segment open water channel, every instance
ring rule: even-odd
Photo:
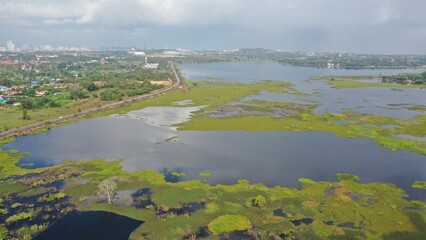
[[[69,125],[51,129],[46,132],[20,137],[15,141],[2,147],[6,149],[17,149],[31,154],[22,159],[21,163],[33,163],[35,167],[39,167],[60,164],[67,160],[108,159],[123,159],[122,164],[126,170],[133,171],[148,169],[159,171],[169,169],[185,172],[186,175],[176,180],[195,179],[203,179],[212,184],[233,184],[239,179],[247,179],[254,183],[264,183],[270,186],[279,185],[299,187],[298,178],[307,178],[318,180],[335,180],[335,173],[346,173],[359,175],[362,182],[380,182],[393,183],[402,188],[414,199],[426,200],[424,192],[411,188],[411,184],[417,180],[426,180],[426,156],[408,151],[394,151],[380,147],[371,139],[347,139],[323,132],[254,132],[232,131],[178,131],[171,125],[189,120],[192,112],[199,110],[198,106],[189,107],[151,107],[131,112],[125,115],[116,115],[80,121]],[[398,107],[391,104],[413,104],[426,106],[425,89],[406,89],[399,91],[384,89],[352,89],[340,90],[331,88],[323,81],[304,81],[311,76],[334,75],[362,75],[375,76],[399,73],[405,70],[335,70],[285,66],[273,63],[243,63],[190,64],[179,66],[186,79],[237,82],[250,82],[262,80],[288,81],[294,83],[297,91],[312,94],[311,96],[303,97],[284,94],[272,94],[264,93],[250,98],[280,101],[315,101],[319,103],[318,112],[338,112],[348,108],[361,112],[403,118],[407,118],[426,113]],[[199,177],[200,172],[212,173],[211,177]]]

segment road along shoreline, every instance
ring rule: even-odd
[[[177,72],[175,67],[175,63],[169,61],[168,65],[170,77],[169,78],[172,82],[172,84],[164,88],[152,91],[146,94],[135,97],[117,102],[98,107],[97,108],[84,110],[78,113],[68,115],[58,118],[44,121],[36,123],[22,127],[16,129],[10,130],[0,133],[0,140],[10,137],[15,137],[28,134],[37,130],[51,127],[59,124],[63,124],[77,118],[84,117],[84,116],[104,111],[116,108],[125,106],[135,102],[156,97],[164,94],[170,91],[178,88],[182,83],[182,82]]]

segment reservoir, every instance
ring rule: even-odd
[[[46,132],[19,137],[16,141],[3,146],[4,149],[17,149],[31,154],[21,160],[20,164],[34,164],[30,168],[55,165],[71,160],[105,159],[110,160],[121,159],[125,170],[132,171],[148,169],[164,172],[171,170],[187,173],[177,180],[201,179],[213,184],[233,184],[239,179],[246,179],[253,183],[263,183],[269,186],[277,185],[295,187],[299,187],[298,178],[308,178],[320,181],[335,181],[335,173],[345,173],[359,175],[362,182],[377,182],[392,183],[402,188],[414,199],[426,200],[424,192],[411,188],[411,184],[417,180],[426,180],[426,156],[413,152],[400,150],[394,151],[378,146],[374,140],[363,138],[348,139],[336,136],[330,133],[313,131],[297,132],[272,131],[260,132],[226,131],[177,131],[172,125],[190,120],[191,113],[197,111],[201,106],[165,107],[152,107],[130,112],[124,115],[115,115],[80,121],[69,125],[51,129]],[[311,76],[338,75],[359,75],[372,76],[398,73],[405,70],[339,70],[293,67],[272,63],[215,63],[211,64],[190,64],[179,67],[187,80],[203,80],[247,83],[262,80],[288,81],[293,83],[296,90],[311,95],[302,97],[289,94],[277,94],[263,93],[249,98],[277,101],[315,101],[319,103],[316,113],[327,112],[339,112],[348,108],[367,113],[402,118],[409,118],[426,113],[402,107],[395,106],[394,103],[425,106],[426,99],[420,97],[426,90],[418,89],[405,89],[398,91],[387,89],[343,89],[333,89],[322,81],[305,81]],[[211,173],[209,177],[200,176],[201,171]]]

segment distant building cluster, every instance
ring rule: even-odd
[[[148,57],[147,57],[145,52],[141,51],[138,51],[133,48],[128,52],[131,55],[143,57],[145,58],[145,61],[142,67],[148,69],[157,69],[159,65],[159,63],[149,63],[148,61]]]
[[[137,56],[145,56],[146,54],[145,52],[141,51],[136,51],[133,47],[129,52],[129,54]]]
[[[91,49],[79,47],[61,47],[63,46],[57,47],[52,47],[54,46],[48,44],[46,45],[32,46],[28,44],[24,44],[20,47],[16,47],[18,46],[11,40],[8,40],[5,47],[0,45],[0,52],[42,52],[63,51],[74,51],[72,52],[78,51],[83,52],[87,51],[91,51]]]
[[[145,65],[144,63],[143,68],[152,69],[157,69],[159,64],[160,63],[150,63],[149,64],[148,59],[149,58],[145,57]]]
[[[10,104],[9,100],[14,98],[17,95],[21,95],[27,89],[34,88],[38,86],[42,88],[50,88],[57,89],[72,88],[78,85],[74,83],[59,83],[60,79],[53,79],[50,83],[44,84],[39,84],[39,81],[33,81],[29,84],[20,85],[16,85],[8,87],[4,86],[0,86],[0,104],[13,105],[20,105],[20,103],[13,101]],[[49,89],[35,89],[34,94],[35,97],[40,97],[45,95],[49,93]],[[46,76],[40,80],[46,80],[47,78]],[[58,92],[54,95],[63,94]]]

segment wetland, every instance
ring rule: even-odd
[[[117,228],[132,239],[234,239],[379,239],[420,239],[425,236],[425,209],[426,193],[423,187],[426,176],[426,108],[425,90],[421,87],[391,87],[374,82],[374,86],[365,86],[380,75],[388,75],[417,70],[340,70],[293,67],[272,63],[232,63],[184,64],[179,67],[187,82],[182,88],[163,96],[132,104],[121,109],[108,111],[92,118],[4,142],[0,158],[5,162],[0,171],[1,177],[2,209],[9,210],[1,216],[7,224],[2,227],[13,237],[33,236],[46,228],[40,235],[55,231],[55,219],[73,222],[65,217],[78,215],[75,210],[100,214],[104,211],[128,218],[135,224],[135,229]],[[98,182],[111,178],[118,184],[117,195],[112,206],[96,194]],[[340,80],[347,85],[335,85]]]

